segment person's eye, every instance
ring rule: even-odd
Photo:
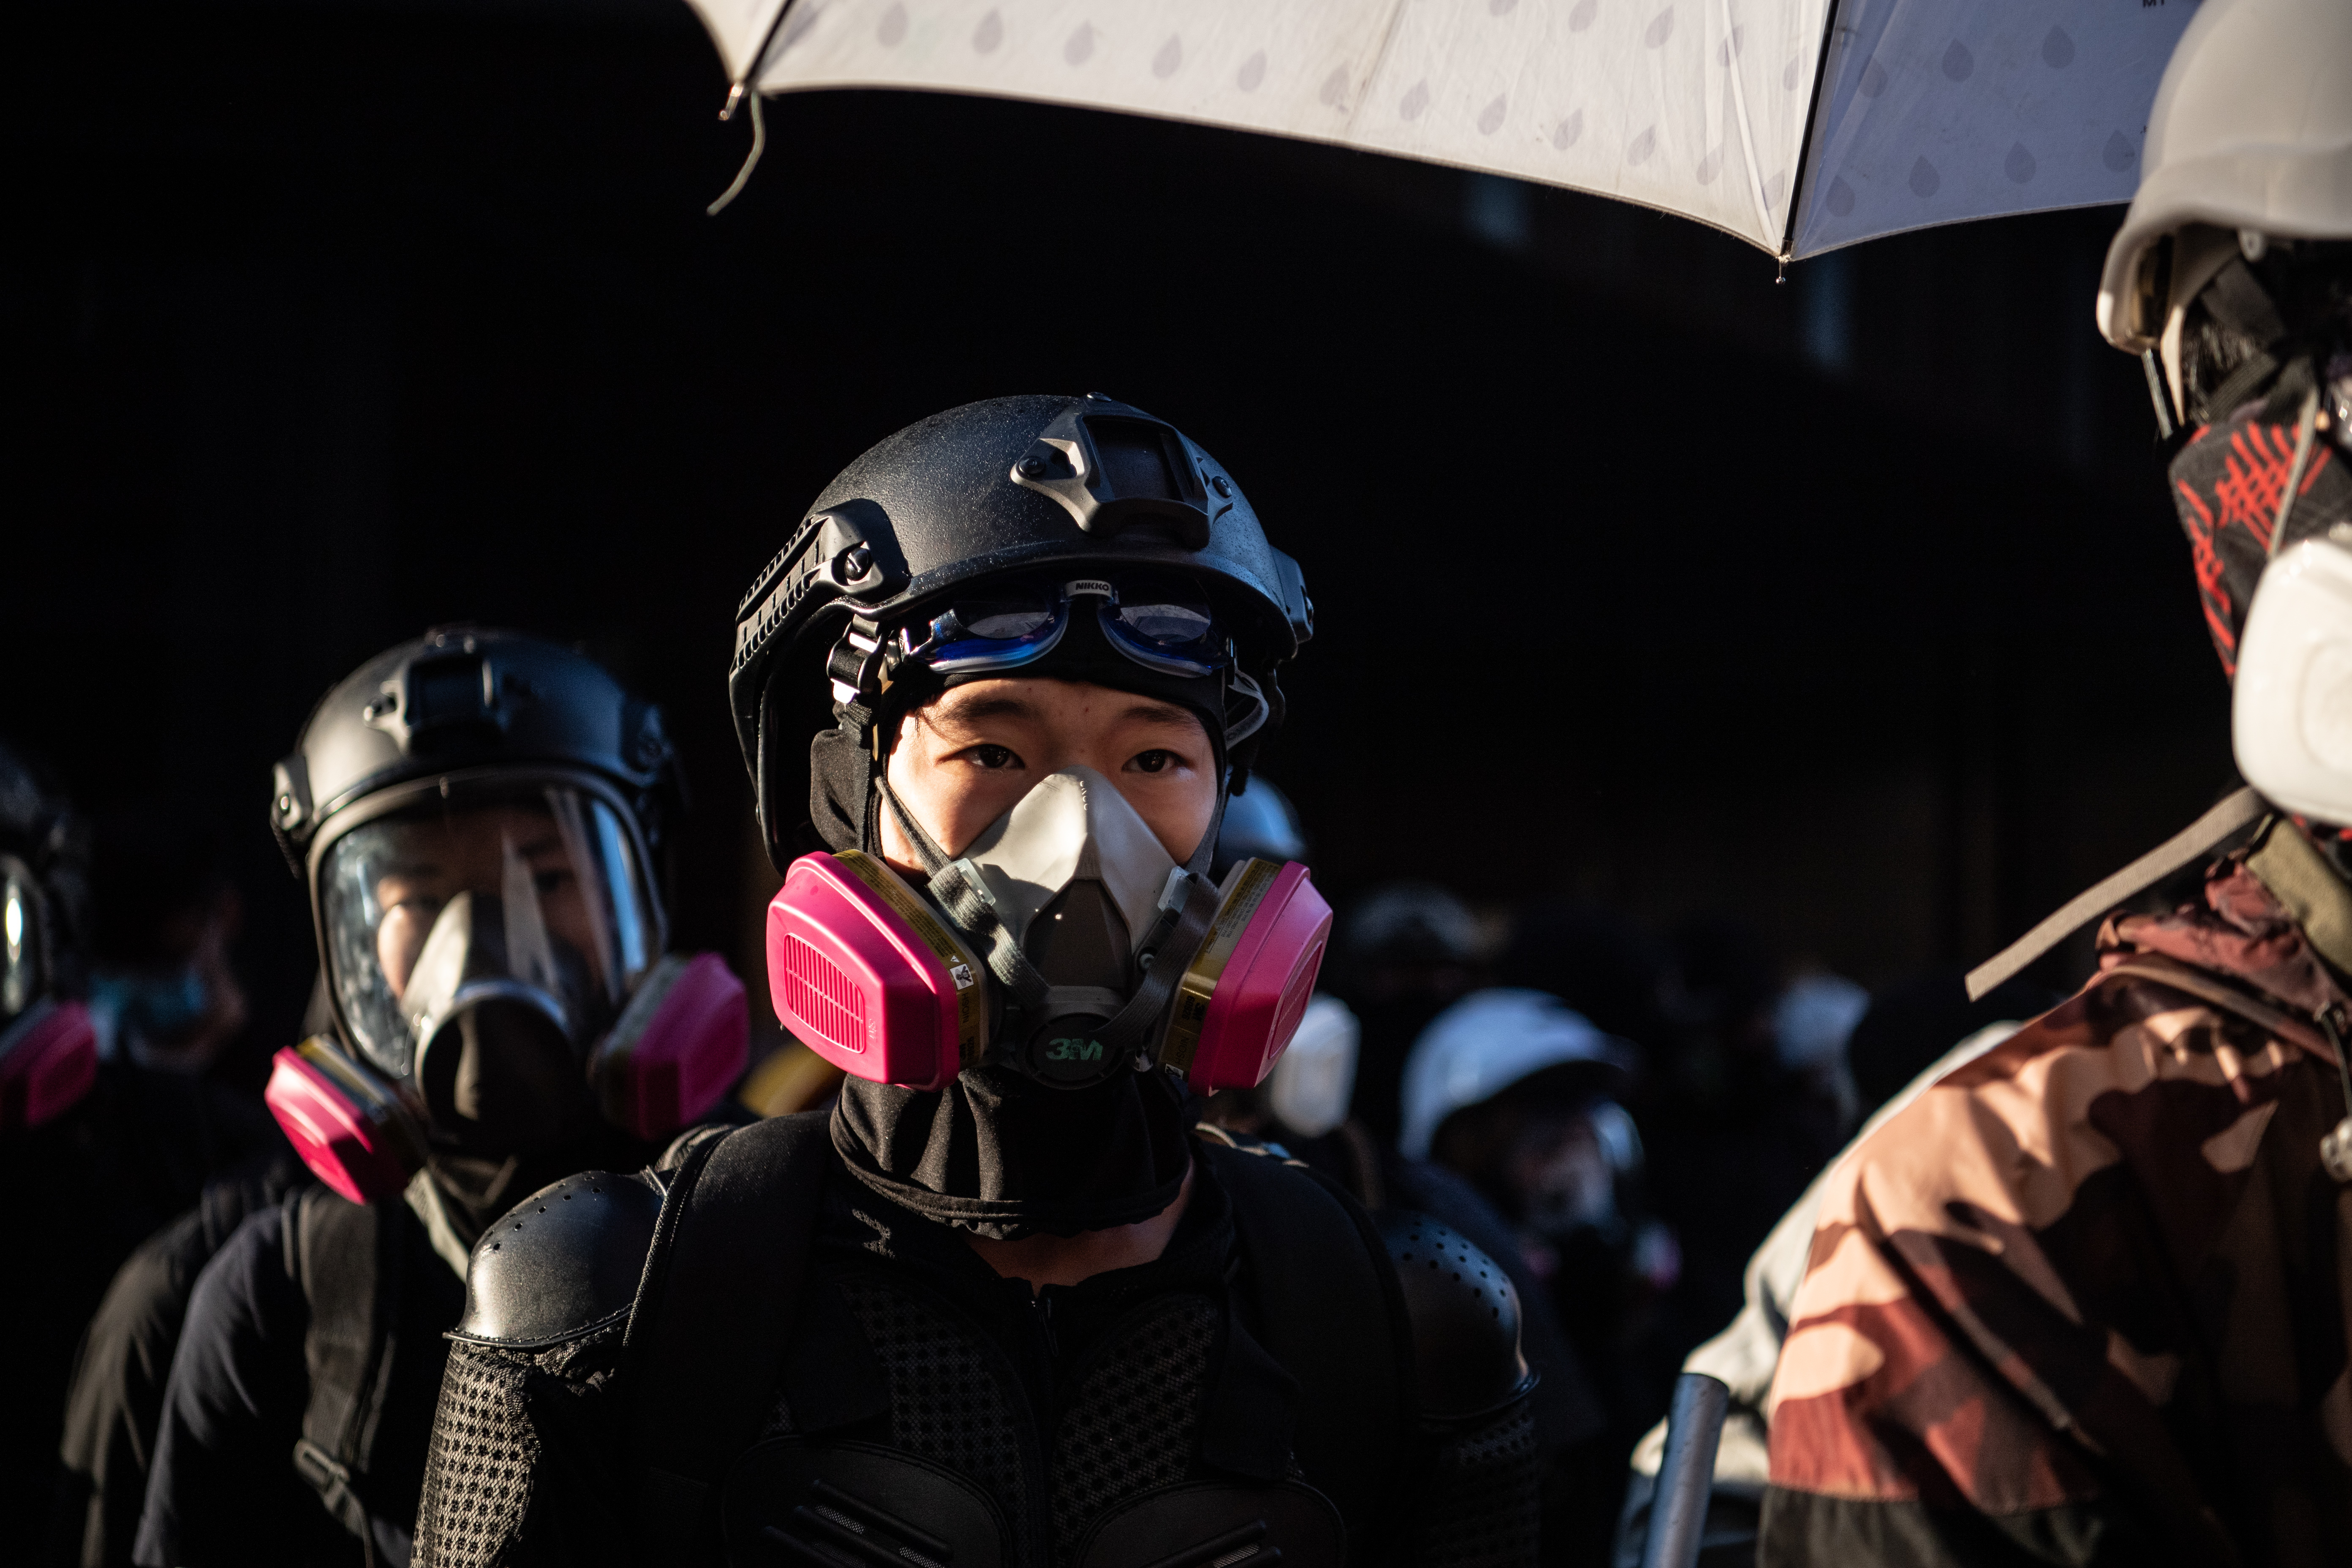
[[[1142,773],[1155,774],[1162,773],[1177,763],[1176,753],[1163,749],[1151,749],[1139,753],[1129,764]]]
[[[1006,746],[992,743],[983,743],[971,749],[968,754],[976,765],[986,771],[1003,771],[1021,765],[1021,759]]]
[[[537,891],[542,896],[551,895],[561,890],[574,879],[572,872],[567,868],[537,871],[533,875],[533,881]]]

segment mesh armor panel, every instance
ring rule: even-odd
[[[1024,1426],[976,1331],[961,1329],[929,1302],[868,1276],[840,1280],[839,1289],[887,1372],[894,1444],[959,1472],[993,1494],[1012,1528],[1016,1563],[1029,1558],[1029,1508],[1024,1462]]]
[[[530,1478],[540,1450],[524,1409],[523,1388],[529,1366],[522,1361],[457,1342],[451,1345],[427,1460],[418,1521],[426,1527],[416,1539],[412,1562],[417,1568],[488,1568],[520,1531],[530,1498]]]
[[[1052,1480],[1055,1563],[1069,1564],[1087,1528],[1116,1504],[1154,1487],[1183,1479],[1191,1468],[1218,1312],[1204,1296],[1173,1297],[1115,1339],[1097,1357],[1066,1410],[1055,1439]]]
[[[1537,1453],[1534,1418],[1525,1399],[1504,1413],[1448,1440],[1441,1448],[1433,1476],[1433,1492],[1423,1517],[1423,1548],[1416,1561],[1425,1568],[1520,1568],[1536,1561],[1538,1507]]]

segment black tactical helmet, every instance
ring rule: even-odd
[[[729,689],[740,746],[754,780],[764,839],[780,869],[793,858],[786,837],[803,814],[797,787],[807,735],[777,716],[782,668],[830,675],[839,719],[871,751],[867,730],[887,679],[887,634],[923,618],[979,581],[1042,571],[1068,575],[1172,568],[1201,586],[1232,642],[1233,670],[1265,698],[1264,720],[1245,735],[1252,748],[1279,722],[1282,708],[1274,673],[1312,637],[1312,612],[1296,561],[1270,546],[1250,506],[1223,467],[1171,425],[1120,402],[1088,396],[1018,396],[973,403],[936,415],[886,438],[850,465],[826,488],[742,599]],[[1232,757],[1238,784],[1250,761],[1245,752]]]
[[[30,760],[0,742],[0,1031],[45,998],[79,995],[85,979],[89,836],[85,821]]]
[[[376,656],[325,694],[303,729],[295,753],[276,766],[270,821],[287,858],[310,894],[322,964],[342,1030],[395,1076],[406,1070],[405,1048],[356,1014],[360,981],[341,976],[364,957],[362,938],[342,931],[331,892],[367,903],[369,892],[329,889],[328,863],[339,842],[384,818],[436,802],[454,807],[526,785],[566,792],[565,825],[579,842],[569,852],[577,869],[609,863],[629,921],[633,973],[666,946],[663,863],[667,826],[684,805],[677,761],[656,706],[631,696],[591,658],[559,645],[505,629],[440,627]],[[618,838],[605,850],[593,843],[608,821]]]

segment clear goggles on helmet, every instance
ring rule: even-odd
[[[354,1044],[395,1077],[412,1072],[418,1050],[458,1013],[491,1002],[515,1004],[540,1013],[576,1047],[586,1047],[608,1026],[662,950],[658,918],[634,835],[611,803],[569,783],[501,783],[499,786],[396,810],[353,827],[328,847],[319,873],[319,891],[331,983]]]
[[[1113,581],[1099,579],[1014,578],[975,584],[928,621],[927,635],[918,643],[914,627],[900,631],[898,653],[942,674],[1017,670],[1042,658],[1061,643],[1077,599],[1095,599],[1098,624],[1112,647],[1145,668],[1183,678],[1206,677],[1228,667],[1227,641],[1200,585],[1182,574],[1139,571]]]

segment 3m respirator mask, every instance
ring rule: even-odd
[[[1261,1083],[1305,1015],[1331,927],[1331,912],[1301,864],[1246,859],[1219,880],[1178,865],[1108,778],[1079,765],[1047,775],[955,858],[946,857],[885,789],[887,804],[930,870],[919,883],[861,851],[810,854],[793,862],[768,913],[767,946],[772,995],[780,1021],[815,1053],[857,1078],[919,1089],[940,1089],[969,1066],[998,1061],[1046,1086],[1083,1089],[1122,1072],[1163,1070],[1203,1094]]]
[[[2352,530],[2340,524],[2326,534],[2287,545],[2264,569],[2248,612],[2239,653],[2232,700],[2232,745],[2242,774],[2263,796],[2290,812],[2333,825],[2352,825],[2352,540],[2336,537]]]

